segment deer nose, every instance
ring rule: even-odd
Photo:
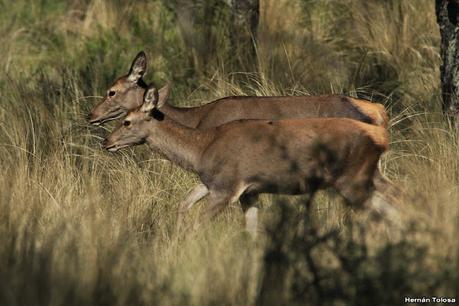
[[[104,139],[102,143],[102,146],[105,148],[108,144],[108,139]]]

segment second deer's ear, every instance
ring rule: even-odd
[[[151,110],[155,108],[158,102],[158,92],[155,86],[154,85],[150,85],[144,95],[144,100],[142,105],[140,109],[140,111],[145,112],[150,112]]]
[[[144,51],[140,51],[137,55],[133,61],[128,75],[128,80],[135,83],[141,78],[142,78],[146,71],[147,67],[147,62],[146,55]]]
[[[168,99],[170,95],[171,89],[171,85],[172,84],[168,83],[160,89],[158,95],[158,102],[156,106],[158,109],[162,107],[166,102]]]

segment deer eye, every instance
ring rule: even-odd
[[[112,90],[111,89],[108,93],[108,96],[111,97],[115,96],[116,92]]]
[[[131,121],[127,120],[126,119],[123,123],[123,125],[127,127],[131,125]]]

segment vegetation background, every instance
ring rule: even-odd
[[[57,0],[24,1],[0,0],[0,305],[333,305],[402,305],[406,296],[459,296],[458,204],[459,198],[458,133],[441,113],[439,35],[433,0],[328,0],[260,0],[260,21],[256,61],[236,68],[228,43],[228,7],[221,1],[195,1],[201,12],[194,31],[183,31],[177,24],[175,1]],[[250,241],[243,230],[243,219],[239,206],[230,206],[220,218],[206,225],[199,222],[198,214],[204,203],[190,212],[185,230],[175,231],[175,216],[180,200],[198,179],[141,146],[114,155],[100,149],[100,140],[114,127],[98,128],[89,125],[85,117],[115,78],[126,73],[133,58],[139,50],[145,50],[149,58],[148,81],[173,81],[172,104],[183,106],[198,105],[226,95],[289,95],[343,93],[384,103],[391,115],[391,149],[381,161],[381,170],[410,195],[400,207],[403,227],[395,228],[345,207],[339,197],[327,192],[320,193],[311,206],[306,198],[263,196],[262,230],[259,241]]]

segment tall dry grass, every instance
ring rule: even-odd
[[[263,1],[258,50],[258,72],[239,74],[226,63],[225,35],[216,40],[218,54],[205,54],[207,66],[196,66],[189,58],[187,42],[176,23],[172,8],[159,1],[0,1],[0,168],[0,305],[252,305],[256,303],[266,266],[266,257],[277,236],[263,233],[259,241],[253,242],[243,233],[243,219],[238,205],[231,206],[214,222],[202,225],[197,216],[206,203],[201,204],[187,217],[185,230],[175,230],[176,210],[181,199],[198,179],[141,146],[111,155],[100,148],[100,141],[113,127],[97,128],[88,125],[85,116],[116,76],[126,73],[133,56],[141,49],[147,50],[150,68],[146,79],[158,82],[174,80],[172,103],[180,105],[197,105],[221,96],[236,94],[314,94],[335,92],[370,98],[385,103],[391,115],[392,148],[381,161],[381,170],[410,195],[401,208],[404,231],[395,231],[345,207],[338,196],[325,192],[318,194],[310,215],[319,232],[337,231],[336,241],[348,246],[355,240],[349,225],[355,222],[365,224],[369,259],[344,291],[355,292],[361,279],[383,289],[389,284],[413,282],[401,294],[454,295],[459,260],[457,247],[459,190],[458,135],[440,112],[438,34],[432,1]],[[392,264],[381,262],[381,252],[389,246],[396,250],[400,242],[424,248],[423,258],[394,256]],[[293,198],[263,196],[262,227],[275,225],[279,198],[291,202]],[[307,285],[310,274],[308,267],[300,264],[285,267],[287,285],[304,276]],[[414,268],[431,276],[440,283],[427,289],[427,279],[394,266]],[[286,253],[298,256],[296,237],[284,241]],[[339,251],[345,258],[354,258],[352,248]],[[403,303],[403,296],[391,296],[390,305]],[[294,221],[287,229],[286,238],[297,232]],[[286,284],[285,301],[295,295]],[[325,250],[312,255],[319,259],[327,259]],[[373,273],[382,267],[392,272],[385,274]],[[299,304],[315,304],[313,300],[303,299]],[[225,30],[214,29],[213,35],[223,35]],[[350,299],[347,304],[359,303]]]

